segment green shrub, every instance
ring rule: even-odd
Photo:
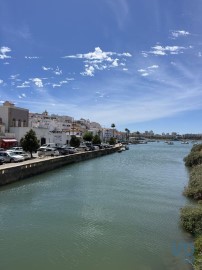
[[[198,151],[196,152],[191,152],[188,156],[184,158],[185,164],[186,166],[191,167],[202,164],[202,153]]]
[[[195,257],[194,264],[194,269],[197,270],[201,270],[202,268],[202,235],[200,235],[200,236],[196,238],[194,245],[194,259]]]
[[[202,151],[202,144],[197,144],[199,145],[194,145],[191,150],[192,154],[194,152],[198,152]]]
[[[188,185],[185,189],[184,191],[184,195],[188,197],[192,198],[196,200],[202,200],[202,165],[200,165],[193,168],[190,174],[190,177]]]
[[[184,229],[189,232],[193,234],[193,235],[197,235],[202,233],[202,208],[200,205],[195,207],[189,206],[187,206],[181,209],[181,215],[180,220],[181,218],[181,223]]]

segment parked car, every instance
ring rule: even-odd
[[[24,161],[24,157],[20,155],[17,155],[12,152],[9,152],[3,151],[1,152],[0,153],[0,157],[3,157],[6,163],[7,162],[17,162]]]
[[[24,151],[17,150],[12,152],[14,153],[14,154],[23,156],[25,161],[26,160],[27,160],[31,158],[31,155],[27,153]]]
[[[40,148],[37,150],[39,158],[40,157],[45,156],[49,156],[53,157],[54,156],[58,156],[60,155],[59,151],[53,148],[45,147],[47,148]]]
[[[0,165],[4,164],[5,163],[5,159],[2,157],[0,157]]]
[[[67,146],[68,145],[62,145],[64,146],[54,147],[55,150],[58,150],[61,155],[65,155],[69,154],[69,150]]]
[[[102,145],[104,149],[110,148],[110,145],[106,143],[102,143],[101,145]]]
[[[78,152],[78,150],[74,147],[67,147],[69,154],[74,154]]]
[[[98,150],[100,149],[99,146],[95,145],[93,145],[93,149],[94,148],[93,150]]]
[[[98,146],[100,150],[101,149],[104,149],[104,146],[101,144],[95,144],[92,146]]]
[[[11,151],[9,150],[14,151],[19,151],[17,150],[22,151],[23,151],[23,148],[21,147],[13,147],[8,150]]]
[[[54,143],[50,143],[48,144],[44,144],[39,148],[48,148],[46,147],[50,148],[54,148],[58,146]]]
[[[77,148],[75,149],[79,152],[82,152],[89,151],[89,148],[86,146],[81,146],[81,145]]]

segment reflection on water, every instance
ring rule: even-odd
[[[183,188],[188,180],[188,174],[183,163],[183,158],[190,150],[190,146],[177,144],[170,146],[160,143],[152,143],[145,145],[131,145],[129,151],[122,152],[67,166],[63,168],[1,188],[0,195],[0,248],[1,270],[47,269],[51,270],[60,269],[76,270],[87,269],[123,270],[176,269],[185,270],[190,268],[181,249],[181,254],[173,253],[172,246],[179,247],[179,243],[191,243],[191,237],[182,231],[179,225],[179,208],[190,203],[182,195]]]

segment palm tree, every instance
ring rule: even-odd
[[[129,140],[129,136],[130,130],[127,128],[125,128],[126,134],[126,140]]]
[[[113,139],[114,137],[114,132],[115,124],[113,123],[112,122],[111,126],[113,129]]]

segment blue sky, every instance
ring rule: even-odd
[[[40,0],[30,1],[0,0],[0,102],[7,100],[14,102],[17,106],[27,108],[32,112],[42,112],[46,109],[50,113],[72,116],[76,119],[84,118],[99,122],[103,126],[108,128],[113,122],[120,131],[128,128],[132,131],[139,131],[152,130],[156,133],[166,132],[191,133],[202,133],[201,119],[202,118],[202,0],[197,0],[92,0]]]

